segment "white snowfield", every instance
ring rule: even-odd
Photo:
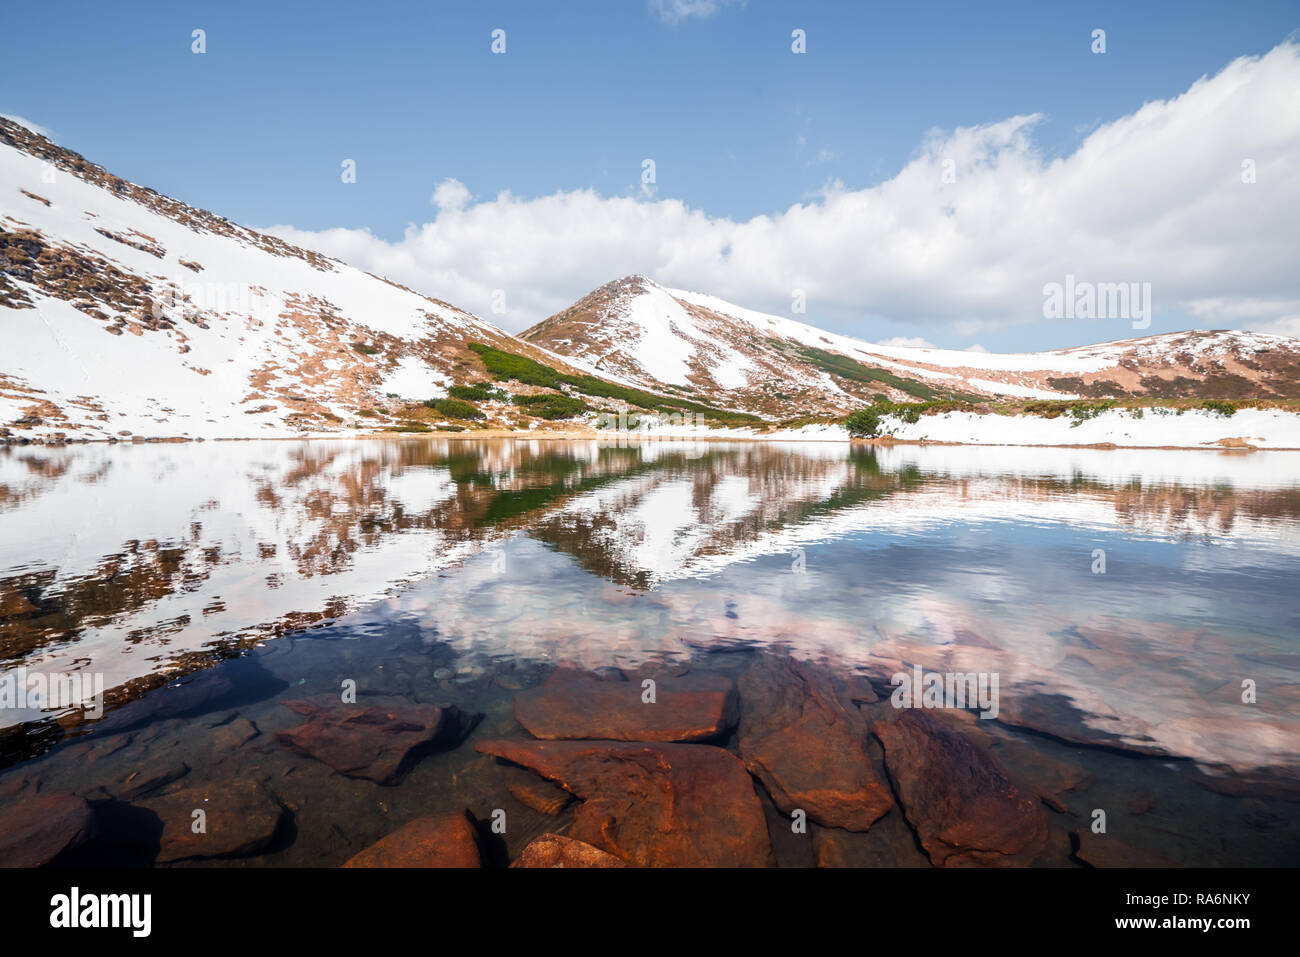
[[[1166,334],[1035,353],[1002,353],[884,345],[826,331],[788,318],[743,308],[714,296],[680,289],[664,289],[669,295],[747,324],[765,335],[789,339],[816,348],[827,349],[876,364],[884,364],[931,380],[937,385],[962,386],[956,379],[983,392],[1026,398],[1073,398],[1065,393],[1018,385],[1013,381],[975,378],[920,366],[1007,373],[1045,372],[1064,377],[1100,372],[1115,367],[1121,358],[1132,355],[1144,358],[1162,358],[1172,340],[1181,340],[1183,333]],[[1295,339],[1285,336],[1226,330],[1208,338],[1179,341],[1179,351],[1189,352],[1201,359],[1214,359],[1295,345]],[[900,360],[896,364],[882,360]]]
[[[211,231],[199,220],[190,226],[6,144],[0,144],[0,223],[9,231],[36,230],[47,244],[96,257],[162,291],[163,312],[173,328],[151,329],[97,297],[95,304],[109,319],[98,319],[14,276],[11,282],[34,302],[36,308],[0,308],[5,341],[0,357],[0,425],[9,425],[40,399],[53,404],[66,418],[37,412],[44,422],[22,434],[102,438],[125,433],[149,437],[280,437],[313,431],[286,421],[302,399],[337,416],[340,430],[355,420],[357,400],[392,393],[418,400],[444,395],[451,360],[436,348],[439,338],[496,342],[513,339],[491,324],[323,256],[280,255],[259,244],[257,234],[235,228],[234,236]],[[390,336],[374,356],[352,348],[352,342],[369,343]],[[125,331],[117,336],[106,331],[113,320],[126,320]],[[147,248],[109,238],[100,229]]]
[[[898,439],[990,445],[1019,445],[1023,446],[1112,444],[1124,447],[1224,448],[1233,445],[1280,449],[1300,449],[1300,415],[1279,409],[1243,409],[1228,417],[1205,410],[1144,410],[1141,419],[1128,410],[1115,409],[1076,424],[1067,415],[1049,419],[1033,415],[1003,416],[956,412],[922,417],[914,425],[893,420],[888,429]]]
[[[751,360],[738,350],[715,338],[698,324],[693,316],[675,299],[676,291],[667,289],[642,277],[644,292],[617,304],[605,317],[603,329],[621,339],[623,350],[649,378],[641,380],[646,383],[686,384],[691,371],[690,360],[702,355],[711,370],[715,381],[724,388],[740,388],[747,384],[747,372],[755,368]],[[617,326],[621,321],[627,330],[620,334]]]
[[[954,412],[921,416],[917,423],[905,423],[895,415],[882,418],[883,432],[901,441],[993,446],[1045,446],[1112,445],[1125,448],[1242,449],[1300,449],[1300,415],[1280,409],[1243,409],[1228,417],[1205,410],[1146,409],[1139,419],[1130,410],[1114,409],[1077,424],[1066,415],[1051,419],[1033,415],[1003,415]],[[661,424],[649,417],[637,428],[621,433],[643,438],[719,438],[773,441],[848,441],[850,436],[842,425],[813,424],[794,429],[760,432],[746,428],[712,429],[694,425]],[[621,434],[609,429],[609,436]]]
[[[875,361],[881,359],[904,360],[894,367],[912,370],[911,363],[958,368],[971,368],[1005,372],[1049,370],[1065,376],[1101,371],[1114,365],[1119,352],[1104,346],[1089,347],[1101,352],[1074,355],[1077,350],[1038,353],[1000,354],[873,344],[867,341],[826,331],[789,318],[746,309],[716,297],[686,290],[669,289],[672,296],[744,322],[767,335],[790,339],[815,348],[828,349],[853,357]],[[951,373],[930,371],[927,377],[938,381],[957,378]],[[1045,397],[1061,397],[1061,393],[1038,390]]]

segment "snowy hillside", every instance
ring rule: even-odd
[[[1168,398],[1184,396],[1225,397],[1294,396],[1300,373],[1300,339],[1230,331],[1175,333],[1043,353],[1002,354],[876,345],[779,316],[749,310],[709,295],[665,288],[644,277],[632,276],[610,283],[522,334],[523,339],[655,390],[676,386],[716,401],[726,394],[736,407],[779,417],[847,411],[880,394],[897,401],[944,397],[1067,398],[1146,395]]]
[[[0,319],[5,335],[0,357],[0,437],[267,437],[345,429],[395,396],[416,401],[444,395],[446,385],[484,377],[469,341],[553,359],[468,313],[311,251],[303,250],[125,181],[15,123],[0,118]]]

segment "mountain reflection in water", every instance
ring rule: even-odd
[[[110,707],[102,721],[12,707],[0,711],[7,781],[36,765],[71,787],[88,781],[58,764],[60,752],[104,736],[173,722],[191,736],[212,716],[244,718],[289,696],[330,690],[349,673],[372,695],[455,704],[509,724],[509,693],[540,680],[558,662],[585,669],[734,671],[756,656],[791,657],[869,681],[885,699],[895,672],[998,674],[1000,713],[979,727],[1088,757],[1092,774],[1195,774],[1212,816],[1223,799],[1265,821],[1300,791],[1300,656],[1294,588],[1300,560],[1300,454],[749,443],[413,439],[0,449],[0,671],[102,673]],[[333,836],[279,850],[284,863],[330,863],[358,838]],[[1296,849],[1295,825],[1252,831],[1273,854]],[[1186,860],[1213,864],[1224,858],[1203,848]],[[1258,700],[1242,703],[1243,682],[1253,682]]]

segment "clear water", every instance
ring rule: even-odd
[[[998,674],[1000,716],[980,724],[1013,770],[1062,765],[1078,773],[1049,814],[1060,852],[1036,863],[1078,866],[1068,840],[1101,807],[1137,863],[1155,858],[1177,864],[1293,864],[1300,860],[1300,600],[1300,454],[677,442],[643,443],[425,439],[8,448],[0,451],[0,670],[102,674],[110,706],[102,719],[15,706],[0,711],[0,811],[39,793],[70,791],[121,809],[123,779],[160,766],[188,769],[156,790],[228,780],[260,780],[293,812],[269,849],[217,865],[336,865],[416,815],[467,807],[481,818],[507,806],[515,823],[498,850],[505,861],[539,832],[563,829],[572,809],[552,818],[510,802],[509,768],[472,750],[479,737],[521,735],[512,713],[513,695],[544,680],[555,665],[714,671],[737,677],[761,655],[790,655],[870,678],[884,697],[899,670]],[[465,744],[424,758],[394,787],[343,777],[276,744],[273,733],[300,721],[281,702],[337,692],[342,680],[356,680],[361,704],[450,703],[485,717]],[[928,863],[904,828],[875,826],[863,860],[921,866]],[[788,824],[764,796],[778,864],[814,864],[813,844],[782,838]],[[121,839],[94,846],[95,863],[150,863],[150,849],[123,829]],[[213,744],[238,717],[260,733],[234,747]],[[128,744],[91,762],[87,745],[126,732]]]

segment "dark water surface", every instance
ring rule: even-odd
[[[542,777],[475,750],[484,740],[528,738],[514,703],[572,668],[640,692],[642,681],[711,681],[734,688],[723,727],[705,741],[746,758],[770,837],[769,863],[931,866],[972,836],[981,853],[948,863],[1290,865],[1300,861],[1300,454],[1071,449],[875,448],[830,444],[415,439],[0,449],[0,675],[88,673],[102,677],[107,711],[95,721],[73,709],[0,708],[0,819],[53,794],[86,798],[97,820],[94,837],[71,842],[55,863],[147,863],[179,855],[187,865],[338,865],[420,815],[468,809],[481,823],[486,860],[506,864],[540,833],[582,833],[581,803],[555,790],[555,807],[517,795]],[[389,784],[341,772],[282,738],[351,683],[358,708],[454,708],[458,725],[395,763]],[[872,728],[895,721],[891,676],[918,673],[997,675],[997,717],[929,711],[977,752],[922,724],[937,746],[919,753]],[[792,832],[788,798],[771,778],[835,777],[837,735],[847,727],[864,742],[863,765],[893,806],[866,830],[834,826],[835,814],[811,812],[807,833]],[[787,749],[805,765],[763,774],[757,736],[814,687],[842,689],[812,709],[834,728]],[[167,851],[167,815],[194,798],[238,809],[248,839]],[[987,761],[1032,808],[965,790]],[[1045,836],[1028,848],[1005,846],[1019,813],[1042,818]],[[636,863],[664,863],[631,837],[613,850]],[[493,812],[504,812],[505,834],[491,832]],[[598,737],[599,724],[564,737]],[[1107,833],[1092,833],[1100,809]]]

